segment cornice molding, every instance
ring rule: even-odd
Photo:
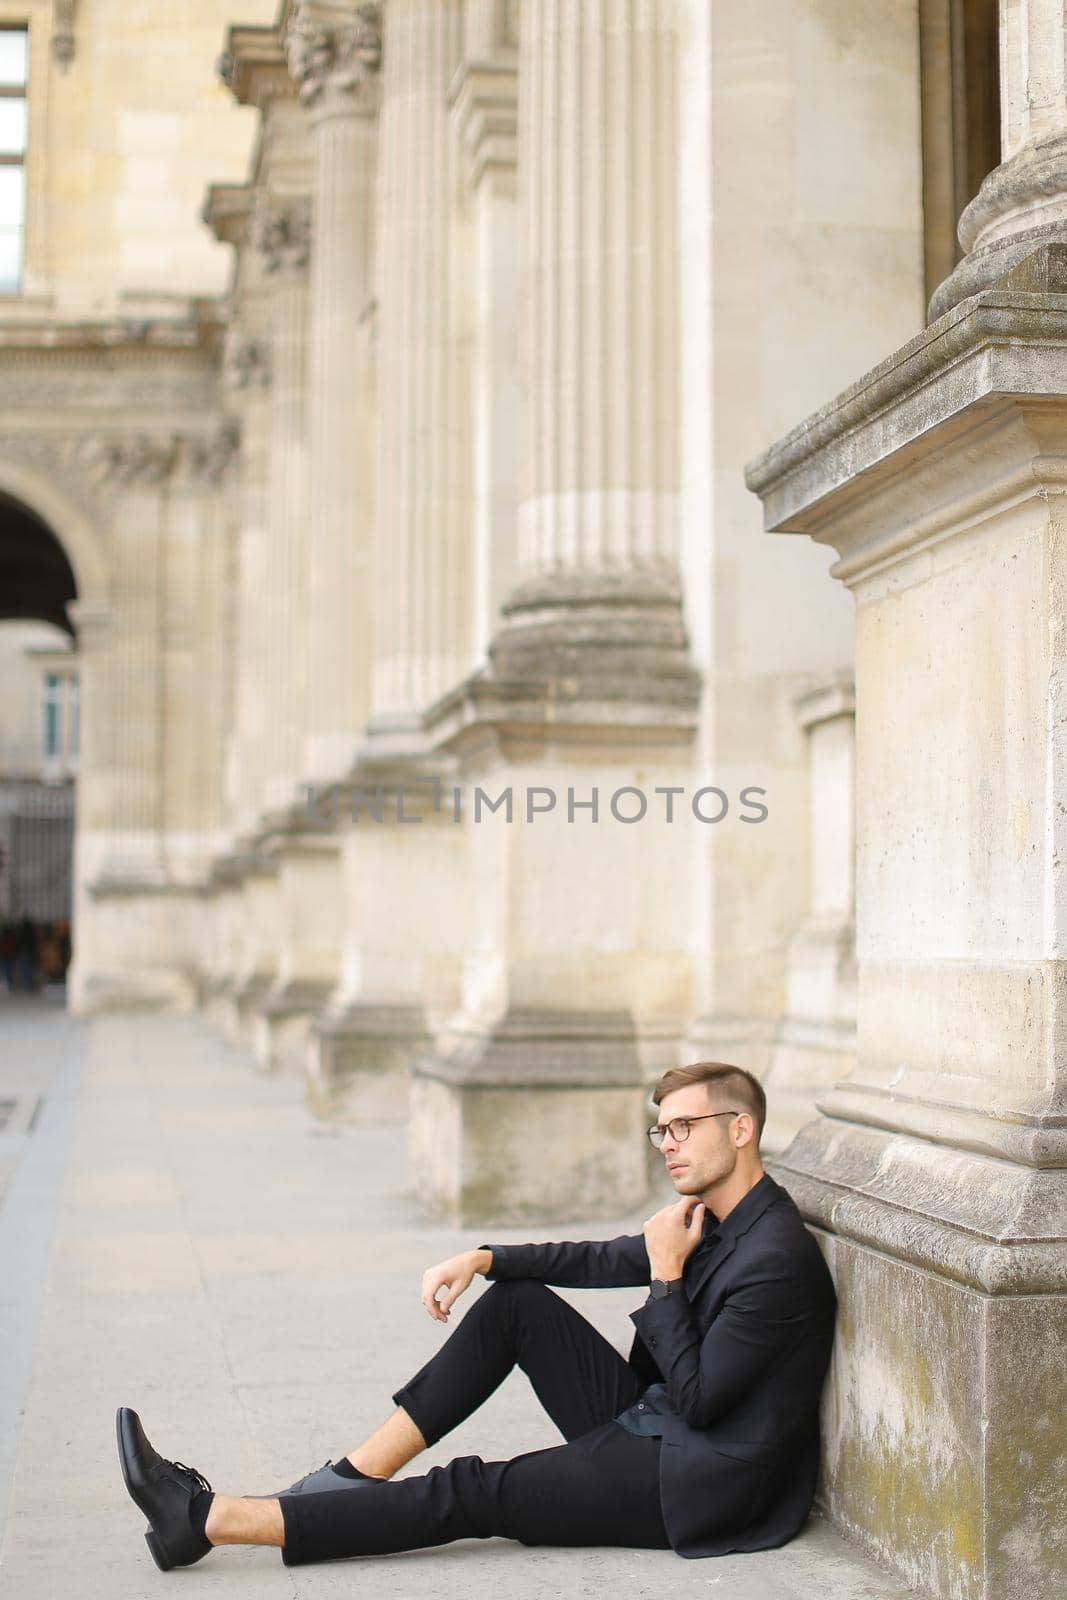
[[[273,99],[280,96],[295,97],[296,89],[289,72],[281,30],[276,26],[235,25],[228,30],[225,49],[216,64],[217,75],[239,104],[253,106],[261,110]]]
[[[452,116],[464,155],[467,180],[472,189],[476,188],[488,169],[514,173],[517,167],[518,141],[518,66],[517,59],[465,62],[458,70],[449,88],[448,98]]]
[[[253,205],[252,186],[246,183],[240,184],[215,183],[209,186],[201,210],[201,218],[217,239],[222,242],[238,246],[244,242]]]

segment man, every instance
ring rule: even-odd
[[[639,1235],[598,1242],[481,1246],[428,1269],[421,1298],[430,1316],[443,1323],[477,1271],[493,1281],[438,1353],[393,1398],[397,1410],[364,1444],[270,1498],[216,1496],[199,1472],[156,1455],[132,1410],[118,1411],[119,1454],[127,1489],[150,1523],[145,1539],[160,1568],[193,1564],[220,1543],[280,1546],[285,1564],[399,1551],[474,1537],[506,1536],[528,1545],[612,1545],[671,1549],[688,1558],[780,1546],[797,1533],[811,1508],[818,1463],[818,1402],[831,1351],[836,1300],[828,1270],[792,1199],[762,1169],[758,1147],[766,1110],[763,1088],[751,1074],[727,1063],[702,1063],[666,1072],[651,1095],[660,1117],[648,1136],[662,1153],[680,1200],[652,1215]],[[399,1468],[466,1419],[518,1362],[568,1443],[498,1462],[463,1456],[419,1476],[388,1482]],[[650,1286],[647,1300],[630,1316],[638,1331],[627,1361],[548,1284],[571,1287]]]

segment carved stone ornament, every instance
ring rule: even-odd
[[[251,239],[254,246],[262,255],[267,273],[298,272],[306,267],[309,259],[311,223],[309,199],[305,198],[285,205],[260,204],[254,211],[251,220]]]
[[[264,338],[251,337],[234,325],[228,330],[225,342],[223,364],[225,381],[230,388],[239,389],[264,388],[270,384],[270,353],[268,341]]]
[[[297,0],[285,37],[290,72],[298,87],[299,97],[305,105],[313,105],[327,89],[336,94],[357,96],[380,69],[382,48],[380,0],[366,0],[354,8],[337,0]]]
[[[74,20],[76,0],[54,0],[54,14],[51,47],[53,58],[60,70],[65,72],[74,60],[76,47]]]
[[[235,421],[229,419],[209,434],[189,436],[185,442],[184,460],[186,473],[191,481],[208,485],[217,485],[223,482],[236,458],[240,439],[239,427]]]
[[[135,435],[122,439],[107,441],[102,448],[100,462],[103,479],[124,488],[137,485],[154,486],[163,483],[169,476],[176,462],[178,444],[174,435],[166,434],[157,436]]]

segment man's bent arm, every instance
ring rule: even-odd
[[[496,1245],[479,1247],[478,1254],[488,1256],[490,1264],[483,1274],[492,1281],[525,1278],[561,1287],[629,1287],[647,1285],[651,1280],[650,1267],[643,1234],[600,1241]]]
[[[828,1317],[827,1328],[832,1328],[832,1311],[821,1311],[791,1257],[774,1251],[757,1262],[749,1279],[730,1295],[702,1338],[686,1296],[677,1294],[644,1304],[630,1318],[659,1368],[675,1411],[693,1427],[707,1427],[744,1399],[767,1366],[799,1338],[815,1330]]]

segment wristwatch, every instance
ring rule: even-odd
[[[662,1299],[673,1292],[680,1291],[683,1283],[683,1278],[680,1277],[672,1280],[652,1279],[650,1286],[650,1296],[654,1299]]]

